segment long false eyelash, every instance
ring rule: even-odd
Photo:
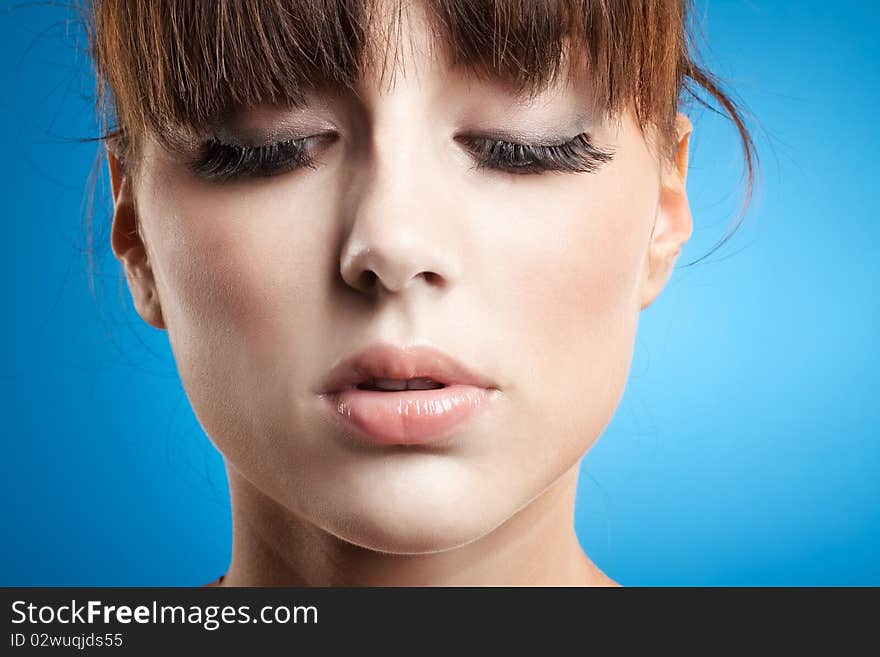
[[[594,173],[604,164],[613,159],[614,150],[600,148],[593,143],[588,133],[584,132],[565,143],[552,145],[539,145],[525,144],[492,139],[465,137],[461,139],[477,160],[476,168],[488,168],[516,174],[535,174],[549,171]]]
[[[307,137],[281,141],[266,145],[256,146],[246,146],[227,143],[212,139],[203,144],[197,157],[191,162],[190,167],[196,174],[209,180],[224,181],[244,175],[258,177],[272,176],[295,168],[304,167],[315,168],[315,163],[306,145],[316,137]]]
[[[553,145],[541,145],[525,144],[481,137],[459,137],[476,160],[475,167],[515,174],[540,174],[548,171],[593,173],[613,158],[615,152],[597,147],[586,133],[582,133],[567,142]],[[315,168],[316,164],[307,145],[329,135],[319,135],[287,140],[260,146],[242,146],[211,139],[201,147],[198,155],[190,164],[191,171],[208,180],[221,182],[241,177],[266,177],[280,174],[301,167]]]

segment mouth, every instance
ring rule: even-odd
[[[467,385],[490,390],[498,388],[493,381],[443,352],[427,345],[400,347],[387,343],[376,343],[351,356],[341,360],[332,368],[320,389],[319,394],[330,394],[351,388],[391,392],[400,392],[412,390],[427,390],[460,385]]]
[[[332,370],[319,395],[325,411],[348,433],[360,440],[377,445],[416,445],[437,442],[476,417],[500,392],[491,380],[469,369],[443,352],[424,346],[400,348],[387,344],[378,344],[342,361]]]
[[[418,377],[407,379],[399,379],[375,377],[370,378],[354,386],[360,390],[370,390],[380,392],[400,392],[408,390],[427,390],[445,388],[446,384],[434,380],[428,377]]]

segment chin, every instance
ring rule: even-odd
[[[380,519],[374,524],[370,519],[358,518],[355,525],[345,521],[329,526],[327,530],[338,538],[359,547],[373,551],[391,554],[406,555],[428,554],[442,552],[459,548],[480,538],[490,532],[493,527],[463,522],[460,516],[449,522],[438,522],[436,518],[426,517],[402,527],[398,521],[384,522]]]
[[[313,521],[338,538],[365,549],[392,554],[426,554],[446,551],[461,547],[488,534],[506,519],[503,510],[486,503],[475,503],[483,496],[475,490],[462,494],[467,488],[460,488],[450,485],[439,490],[430,490],[420,487],[395,495],[388,495],[387,486],[380,486],[369,494],[351,495],[324,509],[323,517],[313,517]]]

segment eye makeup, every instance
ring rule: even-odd
[[[598,147],[585,131],[574,137],[557,143],[545,143],[540,141],[506,140],[494,136],[466,135],[455,138],[475,162],[474,168],[518,175],[530,174],[535,175],[550,172],[593,173],[613,158],[613,150]],[[282,140],[260,145],[243,145],[226,142],[214,137],[203,143],[189,165],[193,173],[207,180],[218,182],[279,175],[295,169],[318,167],[314,151],[338,138],[335,132]]]
[[[579,173],[593,173],[613,158],[613,150],[599,148],[592,140],[588,132],[582,132],[571,139],[556,143],[547,144],[539,143],[528,143],[481,137],[463,137],[459,138],[476,160],[475,168],[490,169],[513,174],[539,174],[552,171]]]
[[[191,160],[189,167],[194,174],[207,180],[219,182],[248,177],[258,178],[279,175],[298,168],[315,168],[316,164],[312,152],[319,142],[332,139],[330,135],[317,135],[307,137],[286,139],[262,145],[244,145],[221,141],[217,138],[212,138],[200,145],[197,155]]]

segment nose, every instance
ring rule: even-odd
[[[432,289],[447,289],[457,278],[457,261],[453,252],[454,220],[437,192],[436,175],[432,185],[430,166],[418,161],[418,154],[404,146],[373,160],[349,189],[354,190],[349,198],[350,228],[344,240],[340,255],[340,270],[343,279],[350,287],[369,295],[398,294],[414,286],[427,286]]]

